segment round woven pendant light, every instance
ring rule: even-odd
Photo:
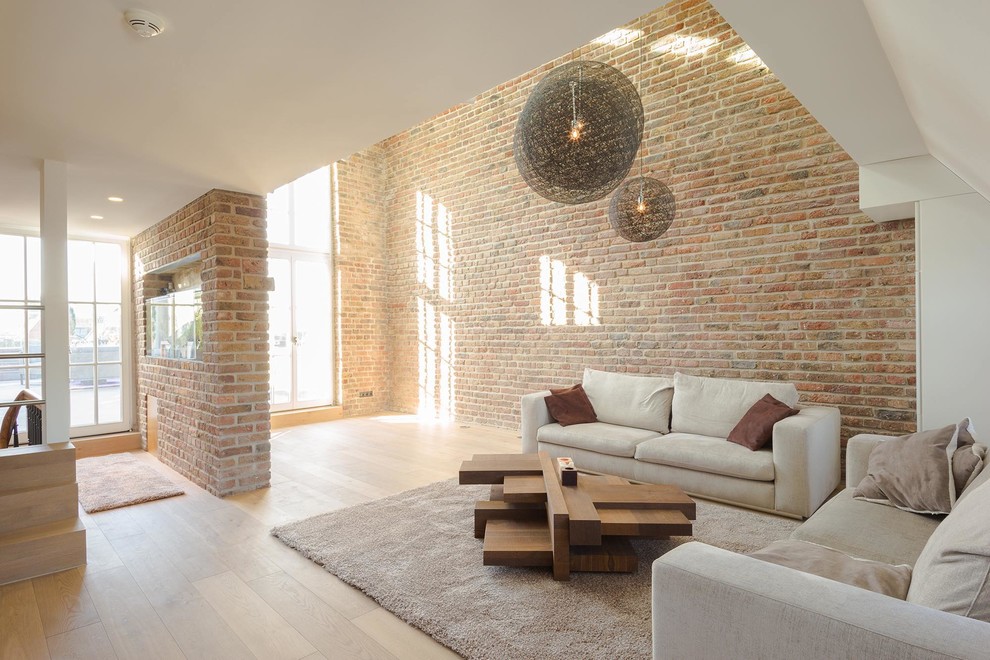
[[[643,135],[644,113],[640,97],[631,81],[614,67],[597,61],[576,61],[556,67],[540,81],[529,97],[517,122],[514,138],[514,156],[520,174],[532,189],[547,199],[568,204],[578,204],[600,199],[614,189],[628,173],[634,161]]]
[[[662,182],[653,178],[640,176],[627,181],[615,191],[611,200],[609,210],[609,220],[611,225],[620,236],[632,242],[643,242],[653,240],[665,233],[671,224],[675,214],[676,208],[674,197],[669,188]]]

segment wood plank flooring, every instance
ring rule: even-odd
[[[184,486],[187,495],[84,516],[90,561],[85,567],[0,587],[0,658],[148,659],[153,658],[289,658],[361,658],[373,660],[452,658],[456,655],[269,535],[273,525],[375,499],[456,475],[461,462],[476,453],[518,453],[519,438],[511,431],[432,422],[402,414],[331,421],[272,432],[272,487],[219,500],[141,452],[133,454]]]

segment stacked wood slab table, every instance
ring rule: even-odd
[[[696,503],[677,486],[634,484],[620,477],[581,474],[574,486],[562,486],[556,461],[543,451],[538,454],[500,454],[478,455],[462,463],[459,474],[459,484],[492,484],[490,499],[475,503],[475,537],[484,538],[483,561],[484,565],[552,567],[554,580],[568,580],[571,571],[630,572],[636,570],[637,560],[629,538],[691,536]]]

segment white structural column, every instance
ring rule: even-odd
[[[41,213],[40,226],[42,273],[41,299],[45,308],[43,345],[46,356],[44,363],[44,397],[45,401],[44,435],[45,443],[69,441],[70,412],[69,407],[69,332],[67,260],[67,167],[66,163],[45,160],[42,167],[41,180]]]

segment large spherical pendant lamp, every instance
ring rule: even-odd
[[[627,175],[634,162],[643,134],[644,112],[640,97],[631,81],[614,67],[597,61],[576,61],[556,67],[540,81],[529,97],[517,122],[514,138],[514,156],[520,174],[533,190],[547,199],[568,204],[578,204],[600,199],[616,188]]]
[[[629,180],[616,190],[612,197],[609,209],[609,220],[611,225],[620,236],[632,242],[644,242],[656,239],[666,232],[673,220],[676,209],[674,197],[669,188],[662,182],[653,178],[640,176]]]

